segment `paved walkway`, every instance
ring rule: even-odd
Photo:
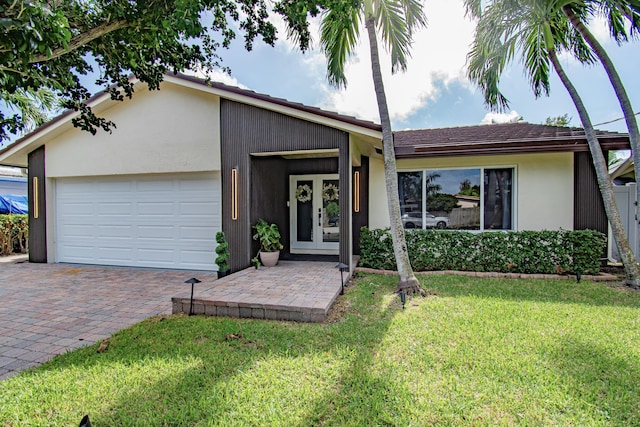
[[[214,280],[215,273],[192,272],[186,271],[78,266],[59,264],[17,264],[0,262],[0,380],[10,376],[21,370],[43,363],[56,355],[82,346],[94,344],[120,330],[154,315],[171,313],[171,297],[185,288],[184,281],[195,275],[202,280]]]
[[[193,308],[193,313],[219,316],[312,322],[321,322],[325,320],[331,307],[341,291],[341,276],[335,262],[318,262],[282,261],[275,267],[249,268],[216,281],[204,280],[195,286]],[[190,288],[173,298],[173,313],[190,313]],[[343,278],[346,282],[347,276],[346,272]]]
[[[203,282],[196,285],[194,311],[210,315],[306,321],[323,321],[340,291],[340,273],[335,267],[335,263],[282,261],[274,268],[247,269],[217,281],[217,273],[168,270],[51,264],[9,263],[9,259],[4,257],[0,259],[0,381],[24,369],[41,364],[58,354],[97,342],[120,330],[154,315],[189,311],[190,286],[184,281],[194,276]],[[25,261],[23,256],[10,261]]]

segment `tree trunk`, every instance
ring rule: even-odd
[[[636,288],[640,288],[640,271],[636,262],[634,254],[629,245],[616,203],[614,198],[613,187],[608,171],[607,164],[587,111],[577,91],[568,78],[561,65],[554,50],[549,50],[549,55],[555,70],[570,96],[578,112],[586,135],[594,166],[607,217],[612,228],[613,236],[622,259],[627,277],[627,284]]]
[[[390,225],[395,257],[399,276],[398,292],[404,292],[409,294],[416,293],[425,294],[414,274],[410,263],[400,209],[398,190],[398,182],[394,144],[388,109],[381,72],[375,27],[375,21],[373,17],[365,16],[365,23],[368,33],[371,56],[372,73],[382,128],[384,165]]]
[[[634,168],[636,183],[636,200],[640,201],[640,133],[635,115],[628,95],[620,77],[612,61],[603,47],[569,6],[566,5],[561,8],[563,12],[593,50],[602,64],[613,87],[620,104],[627,125],[634,164]],[[636,214],[636,221],[638,220]]]

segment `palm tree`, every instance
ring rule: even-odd
[[[546,2],[533,0],[507,0],[493,2],[482,12],[476,31],[475,39],[469,57],[469,78],[479,85],[484,94],[486,103],[493,108],[502,109],[508,107],[508,100],[503,96],[498,87],[500,76],[505,67],[518,52],[521,56],[535,96],[549,93],[549,74],[551,66],[555,70],[569,94],[578,112],[586,135],[606,213],[612,228],[613,234],[624,264],[628,283],[636,287],[640,287],[640,272],[633,253],[628,243],[613,194],[613,188],[608,172],[606,162],[587,111],[578,93],[561,66],[557,56],[557,49],[568,50],[582,62],[588,63],[594,60],[592,53],[584,40],[561,14],[559,10]],[[478,12],[471,3],[468,10]]]
[[[60,110],[60,101],[52,90],[46,87],[42,87],[35,91],[28,92],[23,89],[18,89],[11,93],[5,90],[0,91],[0,99],[6,110],[18,111],[21,117],[20,121],[24,126],[18,130],[16,127],[16,133],[24,133],[29,132],[41,125]]]
[[[634,168],[636,180],[636,198],[640,201],[640,133],[631,102],[620,77],[612,61],[603,47],[585,25],[585,18],[599,12],[607,17],[612,37],[618,42],[629,40],[624,23],[625,19],[629,20],[631,36],[640,30],[640,1],[636,0],[626,1],[612,0],[587,2],[574,2],[561,6],[562,12],[588,44],[603,66],[619,101],[627,126],[634,163]]]
[[[413,33],[417,29],[427,24],[420,0],[356,0],[333,2],[322,16],[320,44],[328,62],[327,75],[330,84],[336,87],[345,87],[347,83],[345,73],[346,59],[353,53],[359,38],[362,20],[367,31],[371,57],[371,67],[381,124],[386,184],[391,231],[399,277],[398,292],[413,293],[424,293],[414,274],[410,263],[401,215],[398,192],[398,181],[393,136],[380,65],[378,46],[378,34],[391,53],[393,71],[406,70]],[[290,35],[301,37],[297,27],[289,25]]]

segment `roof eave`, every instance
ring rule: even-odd
[[[548,140],[535,143],[526,141],[520,142],[504,142],[500,143],[496,142],[475,144],[473,145],[466,144],[430,145],[426,146],[400,147],[396,148],[398,158],[433,157],[463,156],[476,155],[502,155],[548,153],[563,152],[588,152],[589,148],[587,144],[584,140],[566,140],[562,141],[554,140]],[[604,151],[629,149],[629,143],[628,138],[624,137],[614,138],[607,138],[599,140],[602,148]]]

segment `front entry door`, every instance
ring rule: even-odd
[[[328,175],[290,175],[290,220],[291,240],[290,245],[291,253],[330,254],[339,254],[339,181],[337,173]]]

